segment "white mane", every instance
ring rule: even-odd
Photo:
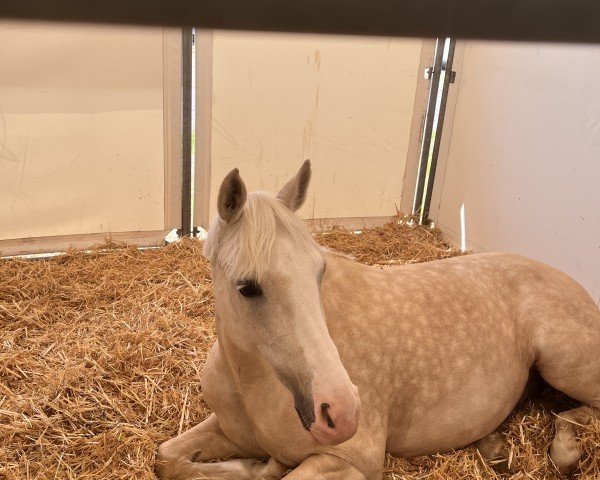
[[[203,248],[203,253],[214,266],[218,265],[225,270],[227,277],[235,281],[246,278],[253,278],[260,281],[268,264],[278,230],[286,232],[300,251],[309,251],[318,248],[307,229],[303,221],[292,212],[277,198],[266,192],[253,192],[248,195],[247,201],[243,208],[240,218],[232,224],[227,224],[218,218],[212,224]]]

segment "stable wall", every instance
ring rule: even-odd
[[[0,250],[6,254],[24,251],[52,249],[93,238],[95,242],[115,233],[120,238],[148,242],[148,232],[155,232],[154,237],[162,239],[163,231],[180,225],[180,115],[181,36],[179,31],[166,29],[10,22],[0,22],[0,195]]]
[[[476,251],[502,250],[520,253],[555,266],[573,276],[600,302],[600,47],[579,45],[549,45],[494,43],[469,41],[458,46],[455,67],[458,82],[451,88],[451,96],[443,133],[443,146],[432,201],[431,218],[454,240],[460,244],[462,233],[460,211],[464,205],[467,247]]]
[[[303,218],[358,226],[388,219],[400,207],[407,157],[418,157],[418,135],[426,98],[417,96],[422,48],[422,40],[263,33],[201,32],[197,34],[196,200],[195,205],[197,224],[207,226],[216,213],[216,200],[221,180],[233,167],[238,167],[250,190],[277,191],[296,171],[305,159],[311,159],[314,174],[309,198],[299,213]]]

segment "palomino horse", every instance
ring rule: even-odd
[[[585,405],[557,416],[555,437],[549,453],[556,466],[566,469],[576,466],[581,456],[574,429],[598,415],[600,404],[600,311],[582,287],[566,275],[546,265],[519,256],[496,253],[475,255],[385,269],[366,266],[318,247],[295,212],[304,201],[310,177],[308,160],[276,197],[260,192],[248,194],[236,168],[223,180],[218,197],[218,218],[210,230],[204,253],[212,262],[218,340],[210,353],[201,379],[204,399],[214,412],[205,421],[158,447],[157,472],[166,479],[271,479],[284,477],[289,480],[372,480],[381,478],[386,450],[402,457],[447,451],[483,439],[483,444],[514,408],[527,384],[530,371],[536,370],[547,382]]]

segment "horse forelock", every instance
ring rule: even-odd
[[[238,220],[231,224],[227,224],[218,218],[213,221],[203,248],[203,253],[210,261],[212,265],[223,268],[227,277],[233,280],[250,279],[261,280],[269,263],[270,258],[277,235],[283,233],[289,236],[297,249],[298,253],[314,250],[317,246],[302,220],[287,208],[280,200],[266,192],[253,192],[248,195],[248,199]]]

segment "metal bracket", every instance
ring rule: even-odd
[[[434,68],[432,67],[426,67],[424,71],[424,77],[426,80],[430,80],[433,78],[434,72]],[[449,78],[449,83],[455,83],[456,77],[456,71],[450,71]]]

